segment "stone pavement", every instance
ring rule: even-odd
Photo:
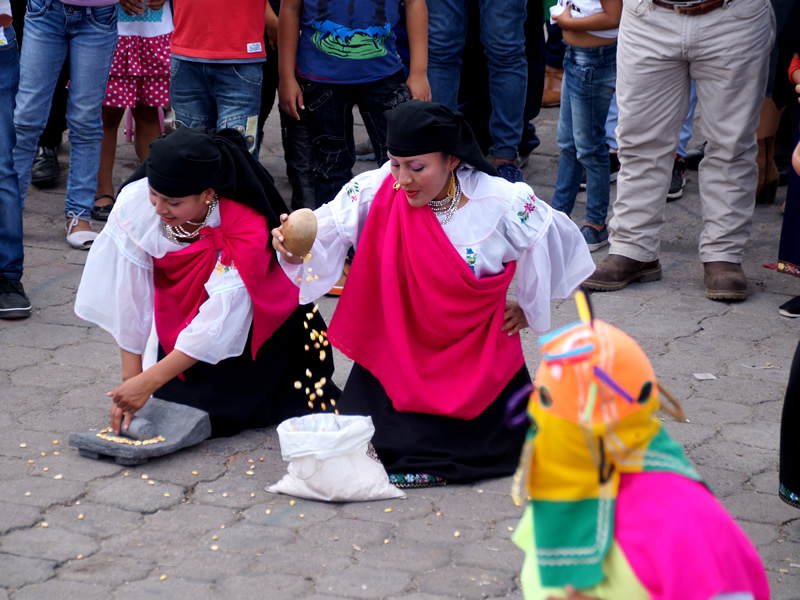
[[[267,493],[263,489],[286,473],[274,428],[211,441],[136,468],[82,458],[67,443],[69,433],[107,426],[109,403],[104,394],[120,381],[118,350],[108,334],[74,317],[72,304],[86,254],[66,246],[62,222],[65,176],[57,189],[30,191],[25,214],[25,286],[35,307],[32,318],[18,322],[0,321],[0,518],[0,599],[68,598],[97,599],[169,598],[173,600],[213,598],[437,600],[455,598],[521,598],[518,577],[522,556],[509,539],[522,511],[509,500],[510,478],[467,485],[409,491],[407,500],[342,505],[311,502]],[[774,599],[800,599],[800,512],[777,500],[777,448],[782,399],[800,323],[779,316],[776,306],[800,292],[800,281],[761,266],[775,261],[781,219],[775,206],[758,207],[745,263],[753,294],[744,304],[715,303],[703,297],[702,272],[696,249],[701,220],[696,173],[691,171],[684,198],[668,205],[663,248],[664,280],[592,297],[597,315],[630,333],[646,350],[660,379],[682,402],[690,423],[665,423],[757,546],[768,571]],[[543,142],[524,172],[540,197],[549,201],[555,181],[557,150],[554,140],[557,109],[547,109],[536,122]],[[270,120],[262,159],[287,192],[275,115]],[[131,145],[121,142],[116,177],[120,182],[136,164]],[[554,302],[554,327],[576,320],[573,301]],[[537,334],[522,333],[528,367],[534,371],[538,362]],[[344,384],[350,364],[337,354],[337,384]],[[319,305],[328,320],[337,300],[326,298]],[[695,373],[712,373],[717,379],[697,380]],[[59,156],[65,168],[69,152],[65,145]],[[576,220],[582,216],[582,203],[575,210]]]

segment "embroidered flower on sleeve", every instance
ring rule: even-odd
[[[351,202],[356,202],[358,199],[358,195],[360,191],[360,185],[358,181],[352,180],[345,185],[345,193],[349,198]]]
[[[533,195],[529,195],[528,199],[524,205],[523,211],[517,213],[517,215],[520,219],[521,223],[525,223],[528,219],[531,213],[535,211],[536,208],[535,203],[535,198]]]
[[[234,268],[233,264],[229,265],[222,265],[222,263],[218,262],[217,263],[215,269],[216,274],[218,275],[222,275],[229,272],[230,271]]]
[[[466,248],[466,262],[474,274],[475,272],[475,265],[477,258],[477,253],[471,248]]]

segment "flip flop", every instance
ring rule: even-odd
[[[105,194],[95,197],[95,202],[106,197],[112,201],[111,204],[105,205],[100,207],[96,206],[92,209],[91,214],[92,219],[105,222],[108,218],[113,208],[114,204],[114,197],[108,194]]]

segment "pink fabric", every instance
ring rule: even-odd
[[[411,208],[403,191],[393,191],[394,178],[389,175],[378,190],[370,210],[346,284],[328,331],[330,341],[349,357],[369,370],[381,383],[398,411],[441,415],[469,420],[481,414],[497,396],[524,363],[519,335],[510,337],[502,332],[507,291],[515,273],[516,263],[511,263],[498,275],[477,279],[445,234],[430,208]]]
[[[703,484],[674,473],[660,472],[622,474],[615,512],[614,535],[635,574],[654,600],[708,600],[719,593],[750,592],[758,600],[769,600],[769,590],[764,568],[756,551],[744,533],[720,503]]]
[[[167,354],[173,350],[178,336],[197,314],[201,305],[208,297],[204,286],[216,265],[217,251],[221,251],[220,264],[236,267],[248,291],[254,306],[252,339],[251,346],[253,359],[261,346],[298,306],[297,289],[284,273],[274,255],[265,218],[251,207],[220,197],[219,205],[221,226],[216,228],[205,227],[201,232],[202,237],[181,250],[153,259],[155,290],[155,320],[159,342]]]

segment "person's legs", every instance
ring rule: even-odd
[[[46,126],[39,139],[37,151],[31,169],[31,182],[38,187],[48,187],[57,184],[61,173],[60,165],[57,157],[57,153],[67,127],[66,120],[69,74],[69,60],[65,60],[58,78],[54,92]]]
[[[115,192],[113,182],[112,174],[116,153],[118,129],[126,108],[111,106],[103,106],[101,114],[103,136],[101,144],[100,162],[98,170],[95,206],[99,207],[112,204]]]
[[[135,129],[134,143],[137,156],[141,163],[149,156],[149,145],[161,135],[161,125],[157,106],[147,106],[138,102],[131,110],[134,119]]]
[[[741,264],[744,246],[749,238],[752,221],[757,174],[755,159],[757,147],[755,134],[766,84],[767,64],[775,30],[774,14],[768,2],[761,0],[738,0],[726,10],[717,10],[702,16],[703,21],[697,21],[693,39],[704,39],[698,58],[691,63],[690,73],[696,84],[697,94],[703,116],[702,122],[703,132],[708,141],[699,170],[699,179],[704,225],[699,244],[700,258],[703,263],[720,261]]]
[[[258,157],[258,120],[261,104],[261,90],[263,78],[261,63],[223,64],[209,64],[204,64],[204,69],[208,75],[217,110],[216,129],[231,128],[238,130],[244,137],[249,151],[253,156]]]
[[[522,133],[527,83],[527,61],[525,53],[525,43],[524,24],[527,16],[525,0],[480,0],[481,20],[481,39],[488,62],[489,74],[489,90],[492,107],[492,112],[489,122],[489,128],[494,144],[490,151],[495,158],[505,161],[515,161]]]
[[[375,158],[379,166],[388,160],[386,143],[387,129],[387,123],[384,113],[387,109],[391,108],[411,98],[410,92],[405,84],[405,75],[402,70],[392,76],[379,81],[357,85],[355,89],[357,95],[356,102],[371,141],[378,151]]]
[[[302,90],[306,108],[305,115],[309,141],[311,148],[315,188],[315,203],[318,207],[332,200],[344,184],[352,178],[352,170],[355,160],[353,136],[353,109],[355,101],[350,85],[337,85],[321,83],[298,78],[298,82]]]
[[[179,59],[172,56],[170,64],[170,103],[175,115],[176,126],[215,128],[217,120],[217,109],[209,82],[204,69],[205,64]]]
[[[31,177],[31,168],[38,142],[47,121],[57,80],[67,53],[69,41],[64,30],[64,5],[54,0],[35,0],[25,18],[25,42],[20,58],[20,76],[14,118],[16,141],[13,152],[15,170],[19,177],[19,195],[24,199]]]
[[[315,209],[315,189],[312,165],[311,149],[304,114],[299,121],[290,117],[283,111],[279,109],[280,113],[282,143],[284,150],[287,177],[292,188],[291,210],[303,208]]]
[[[67,106],[67,121],[69,129],[70,153],[70,165],[65,203],[65,212],[70,230],[91,232],[89,219],[94,203],[103,134],[101,113],[112,59],[117,40],[117,6],[76,8],[66,4],[66,31],[69,36],[70,84]]]
[[[557,129],[557,142],[560,149],[556,186],[552,202],[552,207],[570,215],[574,207],[576,197],[578,192],[583,169],[577,159],[577,153],[574,136],[573,121],[577,107],[573,105],[572,90],[580,82],[576,82],[573,73],[574,64],[568,52],[563,62],[564,70],[559,119]]]
[[[428,4],[428,78],[430,83],[433,101],[447,105],[451,109],[456,110],[460,76],[461,58],[467,32],[467,0],[437,0]]]

